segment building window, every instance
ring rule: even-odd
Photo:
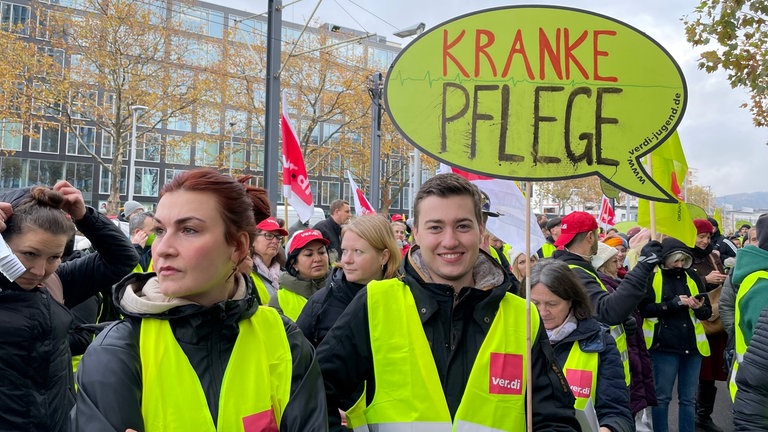
[[[176,115],[169,117],[167,121],[167,128],[169,129],[181,131],[191,132],[192,128],[191,115],[187,114],[176,114]]]
[[[20,188],[24,186],[22,182],[25,176],[26,160],[18,158],[11,158],[7,157],[5,158],[0,158],[0,189],[5,189]]]
[[[224,143],[224,149],[226,150],[226,154],[227,160],[223,162],[229,167],[233,169],[245,169],[246,143],[232,142],[228,141]]]
[[[254,171],[263,171],[264,167],[264,146],[261,144],[250,144],[250,169]]]
[[[134,173],[135,173],[134,177],[133,190],[134,195],[157,197],[159,190],[159,168],[135,167]]]
[[[77,91],[72,94],[70,102],[72,117],[76,119],[93,119],[93,110],[98,104],[98,91],[82,91],[84,92]]]
[[[101,165],[100,169],[100,173],[99,194],[110,194],[111,182],[111,175],[109,170]],[[127,166],[122,166],[120,171],[118,193],[121,194],[126,194],[126,184],[125,180],[127,177]]]
[[[31,138],[30,147],[30,152],[37,152],[59,154],[60,130],[60,124],[54,123],[34,123],[33,132],[39,136],[36,138]]]
[[[49,25],[50,19],[49,20],[50,11],[46,9],[39,8],[36,14],[37,18],[36,37],[43,40],[48,40],[50,37]]]
[[[67,146],[66,153],[69,155],[90,156],[95,151],[96,133],[95,127],[85,126],[73,126],[73,131],[70,131],[67,136]]]
[[[231,33],[231,38],[238,42],[253,45],[264,45],[267,31],[267,25],[266,21],[254,19],[254,18],[243,19],[243,17],[233,15],[229,15],[229,29]]]
[[[59,116],[62,112],[62,104],[58,101],[48,100],[48,101],[40,99],[34,101],[32,111],[36,114],[51,116]],[[50,93],[47,91],[43,92],[41,89],[47,85],[36,81],[33,85],[36,94]]]
[[[223,12],[213,10],[200,7],[188,7],[177,3],[174,6],[174,17],[182,28],[187,31],[198,34],[219,38],[223,37],[224,20],[224,16]]]
[[[187,171],[185,170],[169,169],[165,169],[165,173],[163,186],[164,185],[170,183],[176,175],[177,175]]]
[[[340,198],[341,189],[340,188],[340,183],[336,182],[322,181],[321,198],[321,205],[329,205],[335,200]]]
[[[398,192],[399,188],[397,187],[390,187],[390,193],[391,203],[389,207],[392,208],[397,209],[401,209],[401,203],[400,196]]]
[[[219,143],[217,142],[197,141],[195,148],[195,160],[194,164],[197,166],[215,166],[219,153]]]
[[[64,167],[65,163],[62,161],[53,161],[30,159],[27,179],[27,186],[38,185],[42,185],[49,186],[54,184],[64,178]]]
[[[91,163],[67,162],[66,167],[66,180],[82,192],[87,193],[93,192],[93,164]]]
[[[402,209],[410,209],[411,207],[411,191],[410,187],[404,187],[402,191]]]
[[[29,30],[28,23],[30,15],[30,10],[29,6],[5,2],[0,2],[0,23],[2,26],[0,30],[23,35],[28,35]]]
[[[191,158],[191,144],[187,142],[183,142],[179,136],[166,136],[166,163],[185,165],[189,165]]]
[[[2,119],[0,122],[0,149],[18,151],[22,150],[22,140],[23,128],[22,123],[14,120]]]
[[[161,140],[160,134],[154,133],[145,133],[145,134],[137,138],[137,144],[135,152],[135,159],[138,160],[159,162],[160,158]]]

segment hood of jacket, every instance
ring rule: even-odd
[[[302,279],[285,272],[279,276],[279,285],[281,289],[285,289],[308,299],[315,293],[325,286],[328,279],[328,275],[320,279],[308,280]]]
[[[224,311],[228,314],[233,313],[249,316],[255,312],[257,304],[253,282],[239,273],[235,274],[236,291],[232,298],[208,307],[185,299],[166,296],[160,292],[158,280],[155,273],[131,273],[113,287],[113,299],[115,304],[125,315],[138,318],[148,318],[169,319],[196,314],[211,309]]]
[[[736,264],[732,271],[733,272],[732,281],[737,284],[741,284],[746,276],[756,271],[763,270],[768,270],[768,251],[757,247],[753,245],[747,245],[737,251],[736,260]]]
[[[489,290],[508,282],[508,277],[499,263],[486,252],[481,250],[473,269],[474,288],[482,290]],[[410,250],[409,254],[405,262],[407,272],[409,266],[418,276],[417,280],[424,283],[433,284],[432,277],[429,270],[424,263],[421,251],[418,245],[414,245]]]

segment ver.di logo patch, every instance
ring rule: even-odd
[[[489,394],[496,394],[521,395],[523,390],[523,356],[518,354],[490,353]]]
[[[588,370],[566,369],[565,374],[568,382],[575,398],[588,398],[591,396],[593,371]]]

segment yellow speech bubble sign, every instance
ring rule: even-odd
[[[612,18],[577,9],[547,6],[512,6],[479,11],[450,20],[422,34],[402,51],[390,67],[385,86],[387,111],[397,128],[414,145],[438,160],[472,172],[502,178],[526,180],[556,180],[596,175],[620,189],[646,199],[671,202],[675,200],[649,176],[639,160],[671,135],[681,120],[687,103],[686,83],[679,66],[663,47],[639,30]]]

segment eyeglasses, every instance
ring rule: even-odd
[[[263,236],[267,241],[271,241],[276,239],[279,243],[282,241],[284,237],[279,235],[276,235],[270,232],[263,232],[256,235]]]

